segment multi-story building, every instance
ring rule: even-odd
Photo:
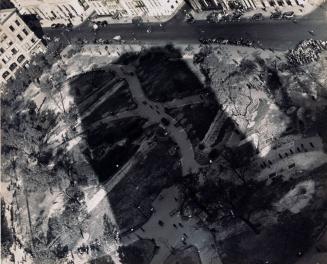
[[[14,76],[17,70],[21,67],[25,66],[29,61],[32,56],[37,53],[45,51],[45,47],[42,43],[29,28],[25,23],[20,17],[16,11],[16,9],[4,9],[0,11],[0,83],[5,83],[9,79]]]
[[[176,12],[183,4],[185,0],[121,0],[120,2],[121,4],[126,10],[130,16],[145,16],[143,15],[156,17],[165,16],[170,16]]]
[[[120,17],[128,15],[128,14],[125,8],[121,5],[121,1],[119,0],[88,0],[87,2],[91,9],[95,11],[97,15],[107,15],[119,18]]]
[[[281,8],[287,6],[297,6],[302,5],[307,1],[303,0],[262,0],[260,1],[263,8],[264,7],[279,7]],[[257,1],[259,0],[255,0]]]
[[[191,6],[195,11],[219,10],[227,10],[234,9],[234,7],[237,7],[240,3],[244,8],[249,9],[260,7],[264,7],[262,4],[261,0],[186,0]]]
[[[305,0],[186,0],[192,8],[196,11],[219,10],[229,10],[234,8],[238,3],[242,5],[245,9],[266,8],[272,7],[274,8],[278,7],[293,6],[298,6],[303,4]]]
[[[37,16],[40,20],[42,26],[50,26],[57,23],[68,24],[68,23],[77,24],[83,22],[85,18],[89,16],[89,6],[85,0],[12,0],[13,3],[18,10],[20,14],[33,14]]]
[[[228,9],[228,4],[226,0],[186,0],[186,2],[188,2],[195,11],[218,10],[223,10]]]

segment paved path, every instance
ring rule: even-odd
[[[157,103],[150,100],[146,97],[144,93],[140,83],[134,72],[134,68],[130,66],[111,65],[111,69],[115,70],[119,75],[127,81],[134,100],[138,106],[137,111],[140,116],[147,119],[151,122],[160,124],[163,117],[169,121],[169,125],[165,127],[169,134],[179,147],[180,151],[183,174],[184,176],[190,172],[194,172],[198,170],[199,164],[195,160],[193,147],[189,138],[185,130],[181,127],[175,126],[178,122],[169,115],[165,113],[162,103]],[[125,72],[129,72],[132,74],[125,74]],[[124,67],[124,73],[122,70]]]
[[[162,191],[156,200],[152,204],[155,209],[155,213],[151,217],[142,227],[144,230],[139,229],[132,233],[122,239],[123,244],[128,244],[139,239],[139,236],[144,238],[155,239],[156,244],[160,246],[159,250],[152,260],[151,264],[163,263],[164,261],[171,253],[172,248],[178,248],[184,246],[182,239],[185,239],[185,243],[188,245],[193,245],[198,249],[202,264],[221,264],[221,261],[214,246],[211,246],[215,243],[210,232],[199,227],[195,218],[191,218],[186,221],[182,220],[177,210],[180,206],[179,202],[174,199],[178,196],[178,187],[172,187]],[[164,225],[159,227],[158,223],[159,220],[163,221]],[[172,214],[175,210],[176,214]],[[180,222],[182,226],[179,225]]]
[[[179,122],[165,112],[164,107],[167,106],[174,107],[172,106],[179,107],[191,104],[205,102],[205,95],[197,95],[186,97],[182,99],[176,99],[167,103],[159,103],[149,100],[144,93],[140,83],[134,71],[134,68],[130,66],[115,65],[111,64],[107,68],[116,72],[117,76],[127,81],[133,98],[137,105],[137,109],[128,111],[124,111],[114,115],[110,114],[96,121],[86,129],[91,130],[95,129],[101,125],[109,123],[113,121],[128,117],[139,116],[149,120],[150,123],[156,124],[160,124],[163,118],[169,120],[169,125],[165,126],[165,128],[169,134],[179,147],[181,156],[181,163],[184,176],[185,175],[191,172],[195,172],[198,170],[199,166],[195,159],[193,146],[186,132],[183,127],[176,125]],[[107,100],[108,97],[114,93],[110,90],[101,97],[98,102],[84,113],[81,118],[82,119],[88,116],[96,109]],[[81,131],[82,122],[79,122],[76,126],[77,130]],[[118,84],[117,89],[113,89],[116,91],[120,87]]]

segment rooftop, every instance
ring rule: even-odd
[[[3,24],[4,24],[4,23],[10,16],[16,12],[16,9],[14,8],[10,8],[12,9],[6,9],[0,10],[0,23]]]

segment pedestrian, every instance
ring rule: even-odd
[[[175,224],[173,224],[174,228],[176,228],[177,230],[177,225]]]

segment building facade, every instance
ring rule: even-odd
[[[245,9],[266,8],[275,8],[279,7],[280,8],[288,6],[298,6],[304,4],[305,0],[186,0],[192,8],[196,11],[222,10],[227,10],[234,9],[240,3]]]
[[[170,16],[174,14],[183,4],[185,0],[120,0],[120,2],[123,7],[127,12],[129,16],[149,16],[153,17]]]
[[[31,14],[36,15],[39,19],[42,26],[50,26],[56,23],[68,24],[70,23],[74,24],[78,24],[84,21],[89,14],[88,10],[90,10],[86,0],[12,0],[13,3],[18,10],[20,14]]]
[[[192,8],[196,11],[200,11],[215,10],[224,10],[228,8],[228,6],[227,1],[223,0],[186,0]]]
[[[280,8],[288,6],[300,6],[304,4],[305,4],[306,1],[304,0],[262,0],[260,1],[263,8],[264,7],[273,7],[277,8],[278,7]]]
[[[123,16],[127,16],[128,14],[127,10],[121,5],[121,1],[119,0],[88,0],[87,2],[91,9],[95,11],[96,14],[100,16],[102,15],[106,16],[107,15],[118,18]]]
[[[41,52],[45,51],[45,47],[42,43],[28,27],[18,14],[15,9],[4,9],[0,11],[0,83],[6,83],[10,78],[14,77],[15,73],[21,67],[25,66],[29,61],[32,55]]]

